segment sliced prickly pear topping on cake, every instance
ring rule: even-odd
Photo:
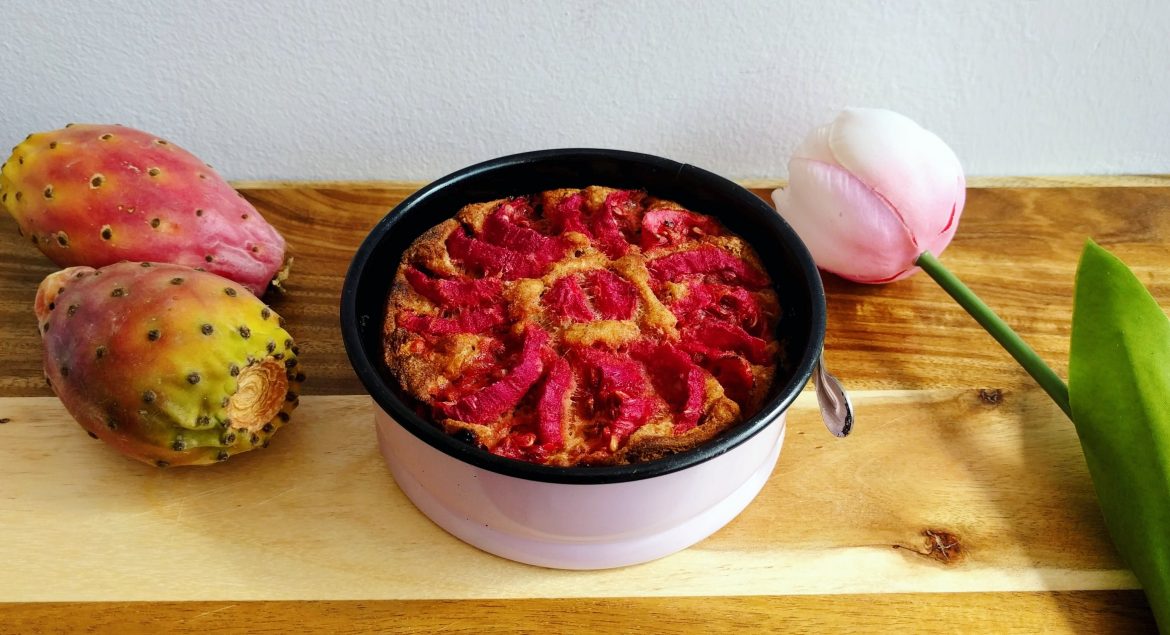
[[[553,315],[581,322],[587,322],[595,319],[596,315],[590,306],[584,292],[574,276],[570,275],[558,279],[548,290],[543,298],[543,302],[548,311]]]
[[[609,257],[615,259],[625,255],[631,246],[622,230],[619,220],[635,213],[630,208],[634,203],[626,192],[615,192],[608,195],[599,209],[595,211],[591,220],[590,230],[599,249]]]
[[[415,291],[438,306],[453,307],[477,306],[498,301],[501,288],[500,280],[495,278],[453,280],[432,278],[414,267],[406,267],[403,272],[407,280]]]
[[[390,369],[447,433],[502,457],[557,466],[619,464],[652,459],[691,449],[755,413],[772,382],[779,348],[775,331],[781,308],[758,257],[745,242],[726,231],[716,219],[634,191],[593,187],[557,190],[469,205],[419,238],[405,252],[388,302],[385,329],[386,361]]]
[[[637,290],[632,284],[607,269],[593,270],[584,276],[587,291],[592,298],[594,306],[603,319],[612,320],[627,320],[632,318],[637,304]]]
[[[497,276],[507,280],[528,277],[535,277],[541,273],[541,268],[531,254],[516,252],[506,248],[491,244],[481,239],[468,234],[463,227],[452,232],[446,243],[447,249],[453,261],[462,265],[470,275],[485,276]]]
[[[732,354],[715,357],[707,356],[704,365],[707,369],[721,385],[726,395],[738,404],[741,408],[746,410],[753,401],[754,381],[751,366],[745,358]]]
[[[654,405],[653,397],[647,393],[648,381],[643,365],[629,358],[592,348],[574,349],[572,359],[579,367],[585,392],[586,414],[605,423],[602,429],[605,441],[611,450],[616,450],[622,441],[645,423],[652,413]]]
[[[767,276],[757,268],[744,260],[718,247],[712,246],[703,246],[678,252],[649,261],[648,268],[653,276],[660,281],[677,281],[691,275],[705,276],[714,281],[739,284],[755,289],[766,287],[769,282]]]
[[[437,409],[448,418],[475,423],[485,423],[496,419],[514,407],[540,377],[544,365],[542,359],[543,349],[548,340],[548,335],[538,326],[531,324],[524,330],[523,345],[518,364],[498,381],[464,397],[453,403],[440,403],[436,405]]]
[[[544,207],[546,216],[550,222],[552,230],[559,234],[570,232],[576,232],[589,236],[590,233],[586,226],[585,197],[582,192],[574,192],[563,196],[558,193],[546,193]]]
[[[399,315],[399,325],[413,332],[430,335],[446,335],[460,333],[484,333],[505,323],[505,317],[500,307],[496,306],[477,310],[462,310],[452,316],[445,317],[432,315],[420,315],[408,310],[402,311]]]
[[[544,378],[539,397],[537,412],[539,424],[539,440],[543,443],[558,447],[563,444],[564,436],[563,430],[566,412],[569,407],[573,380],[571,368],[566,360],[558,358],[549,369]]]
[[[716,356],[725,352],[732,352],[743,356],[750,362],[760,364],[768,363],[774,356],[766,340],[752,336],[738,326],[713,320],[704,320],[683,329],[683,346],[704,356]]]
[[[642,343],[631,349],[631,353],[646,365],[655,388],[670,407],[674,415],[674,428],[676,433],[683,433],[693,428],[698,424],[706,399],[706,385],[709,374],[697,365],[687,353],[671,345]]]
[[[527,202],[521,201],[508,201],[497,211],[487,217],[483,225],[483,239],[489,243],[516,252],[534,255],[537,261],[550,262],[560,257],[563,252],[563,248],[560,239],[543,235],[529,227],[519,224],[519,220],[528,216]]]
[[[707,236],[715,236],[723,233],[718,223],[712,218],[680,209],[660,208],[647,211],[643,217],[640,246],[644,251],[656,247],[666,247],[678,245],[686,241]]]
[[[768,314],[755,294],[741,287],[714,283],[697,282],[683,287],[680,294],[668,306],[682,324],[691,324],[707,319],[714,319],[738,326],[753,335],[762,336],[770,329],[775,316]]]

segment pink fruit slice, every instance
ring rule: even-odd
[[[738,283],[751,288],[761,288],[767,285],[768,281],[764,273],[733,255],[717,247],[706,246],[695,249],[675,253],[650,261],[647,267],[656,279],[664,281],[676,281],[688,275],[699,274],[711,277],[727,283]]]
[[[619,443],[643,425],[653,413],[654,399],[646,395],[647,381],[640,364],[630,359],[592,348],[585,348],[574,351],[586,378],[586,386],[592,393],[593,409],[596,414],[609,421],[609,434],[613,442]]]
[[[615,320],[627,320],[632,318],[637,304],[638,294],[636,288],[623,278],[606,269],[590,271],[585,277],[585,285],[586,289],[593,299],[593,305],[604,319]]]
[[[464,310],[451,317],[420,315],[410,310],[404,310],[400,312],[398,319],[399,326],[416,333],[436,336],[463,333],[482,333],[487,332],[505,323],[506,318],[501,307],[493,306],[479,310]]]
[[[618,192],[610,195],[601,209],[594,213],[590,223],[590,227],[594,242],[598,249],[612,259],[619,258],[627,253],[630,246],[620,228],[614,212],[618,207],[609,203]]]
[[[634,191],[621,190],[610,193],[602,203],[601,208],[589,214],[586,209],[586,200],[583,194],[577,193],[563,199],[545,209],[545,215],[551,222],[551,228],[556,233],[571,231],[582,233],[589,237],[593,245],[611,259],[619,258],[629,252],[630,238],[639,232],[638,222],[640,207]]]
[[[500,280],[493,278],[457,280],[436,279],[428,276],[420,270],[407,266],[404,271],[406,279],[416,291],[439,306],[452,307],[461,307],[482,305],[498,300],[501,288]]]
[[[640,244],[643,250],[655,247],[671,246],[706,235],[721,235],[722,231],[717,222],[709,217],[678,209],[657,209],[646,212],[643,218]]]
[[[568,362],[562,358],[558,358],[553,364],[546,376],[538,401],[537,412],[539,427],[539,439],[542,445],[549,445],[559,448],[563,443],[563,433],[562,429],[566,407],[566,401],[572,382],[572,374]]]
[[[761,307],[756,297],[743,288],[731,287],[724,287],[719,289],[712,313],[756,336],[763,336],[768,324],[763,317]]]
[[[640,231],[641,209],[641,201],[643,194],[635,190],[619,190],[609,194],[604,202],[603,207],[604,212],[614,219],[616,224],[622,233],[626,241],[632,244],[636,242],[635,238]]]
[[[641,371],[641,365],[626,357],[594,348],[581,348],[574,351],[589,379],[589,385],[594,387],[603,395],[618,393],[629,395],[642,393],[645,388],[645,378]]]
[[[495,420],[514,407],[539,378],[543,370],[542,352],[548,340],[548,334],[537,325],[529,323],[524,333],[519,362],[504,378],[476,392],[466,396],[453,403],[444,403],[436,404],[436,409],[445,417],[473,423],[487,423]]]
[[[675,433],[683,433],[695,427],[701,414],[705,396],[706,374],[702,369],[693,365],[685,371],[683,382],[686,387],[686,398],[679,411],[680,415],[675,422]]]
[[[468,235],[464,229],[460,228],[451,233],[446,244],[450,257],[460,262],[474,274],[484,276],[499,276],[506,280],[539,276],[542,268],[530,254],[522,254]]]
[[[577,193],[558,201],[555,205],[545,208],[545,215],[551,222],[553,232],[559,234],[572,231],[591,236],[586,226],[584,209],[585,203],[585,198],[583,194]]]
[[[702,413],[706,390],[706,372],[696,365],[686,353],[670,345],[644,345],[635,347],[632,351],[636,358],[644,362],[655,387],[675,412],[675,433],[682,433],[694,428],[697,424]]]
[[[575,276],[569,275],[558,279],[550,288],[544,297],[543,302],[550,312],[557,316],[564,317],[580,322],[588,322],[593,320],[597,317],[588,304],[586,296],[576,280]]]
[[[759,301],[748,291],[740,287],[713,283],[697,282],[689,285],[686,294],[669,307],[682,324],[691,324],[712,317],[741,327],[753,335],[760,336],[764,335],[767,327]]]
[[[757,364],[767,364],[771,361],[765,340],[750,335],[740,327],[712,320],[705,320],[683,329],[683,346],[710,356],[721,356],[720,353],[731,352],[742,354],[750,361]]]
[[[501,209],[492,214],[485,220],[483,228],[483,239],[489,243],[523,254],[535,254],[538,262],[549,262],[557,258],[563,250],[557,238],[546,236],[528,227],[518,225],[513,218],[519,213],[512,206],[505,204]]]
[[[653,413],[655,403],[653,399],[643,396],[628,396],[614,399],[617,403],[611,413],[612,420],[609,429],[612,442],[620,443],[639,429],[649,418]]]
[[[750,366],[746,360],[737,355],[727,355],[720,357],[708,358],[706,367],[722,386],[727,396],[741,406],[741,410],[745,410],[749,407],[754,386],[754,377]]]

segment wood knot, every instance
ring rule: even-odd
[[[955,565],[962,561],[966,555],[966,551],[959,537],[955,534],[945,530],[928,528],[922,531],[921,535],[924,539],[921,547],[910,546],[898,544],[892,545],[895,549],[903,549],[946,565]]]
[[[979,397],[982,402],[989,405],[997,405],[1003,401],[1003,393],[1001,389],[985,389],[979,389]]]
[[[925,555],[941,562],[950,563],[960,560],[965,553],[959,537],[952,533],[942,530],[927,529],[922,532],[927,551]]]

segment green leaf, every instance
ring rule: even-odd
[[[1123,262],[1090,240],[1084,248],[1077,273],[1069,369],[1069,388],[1074,421],[1107,526],[1116,547],[1141,582],[1161,630],[1170,633],[1170,322],[1156,301]]]

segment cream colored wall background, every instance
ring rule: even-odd
[[[885,0],[881,1],[672,2],[667,0],[564,2],[405,2],[353,1],[75,2],[67,0],[8,0],[0,26],[3,86],[0,90],[0,140],[14,144],[30,131],[55,128],[71,121],[118,122],[150,130],[192,150],[232,179],[427,179],[492,156],[545,147],[594,146],[640,150],[691,162],[735,178],[785,176],[787,155],[809,129],[848,105],[880,106],[902,111],[951,143],[971,175],[1170,173],[1170,1]]]

